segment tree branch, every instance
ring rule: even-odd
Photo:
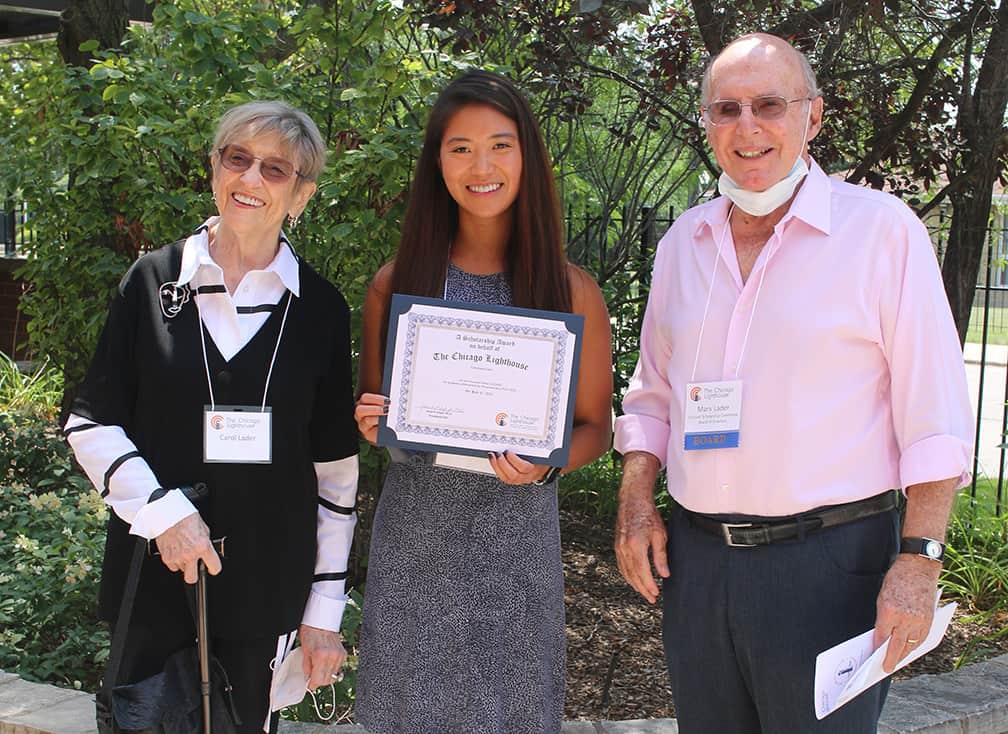
[[[949,28],[948,32],[942,35],[926,66],[920,73],[912,93],[901,111],[890,125],[879,128],[870,143],[866,153],[857,167],[846,179],[850,183],[859,183],[875,165],[893,150],[901,134],[911,122],[931,90],[932,84],[941,66],[946,60],[953,45],[972,28],[975,18],[980,11],[982,2],[977,2],[967,16],[961,18]]]

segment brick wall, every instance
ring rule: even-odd
[[[0,351],[18,360],[27,358],[24,348],[27,337],[25,317],[18,312],[19,301],[22,290],[22,282],[13,278],[13,273],[22,263],[22,259],[0,257]]]

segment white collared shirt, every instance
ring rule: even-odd
[[[218,218],[212,217],[197,229],[184,243],[178,285],[188,284],[196,298],[202,322],[225,360],[229,360],[251,340],[289,289],[295,298],[300,294],[299,264],[285,235],[281,231],[279,252],[265,269],[246,272],[233,294],[226,290],[223,270],[210,255],[208,232]],[[74,430],[94,422],[72,413],[66,423],[67,439],[79,463],[96,487],[103,487],[107,472],[114,471],[107,483],[109,491],[104,500],[120,518],[131,525],[131,533],[149,539],[157,536],[197,510],[179,491],[171,491],[153,502],[147,502],[152,492],[161,486],[147,462],[139,458],[115,466],[119,458],[138,450],[120,426],[98,426],[88,430]],[[345,572],[357,516],[345,509],[355,507],[358,472],[357,455],[340,460],[314,463],[321,502],[318,509],[316,574]],[[313,583],[302,623],[323,629],[338,630],[347,598],[344,580],[326,580]],[[325,504],[345,510],[333,511]]]

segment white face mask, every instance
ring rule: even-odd
[[[743,189],[724,172],[719,178],[718,187],[719,193],[729,198],[740,209],[753,216],[764,216],[772,212],[789,200],[800,182],[808,174],[808,168],[803,158],[799,156],[786,177],[764,191],[759,192]]]
[[[306,695],[307,689],[308,676],[304,673],[302,664],[303,654],[300,646],[289,653],[274,673],[270,693],[270,703],[271,711],[276,711],[288,706],[299,704]]]
[[[335,688],[330,684],[333,694],[333,705],[327,716],[323,714],[314,691],[308,691],[307,684],[310,677],[303,672],[303,649],[299,647],[293,650],[285,657],[280,666],[274,673],[270,691],[270,711],[278,711],[283,708],[301,703],[306,693],[311,696],[316,713],[320,720],[326,722],[332,719],[335,713]],[[273,660],[271,667],[276,664]]]
[[[772,212],[785,203],[792,197],[798,185],[808,173],[809,169],[802,156],[807,137],[809,125],[809,116],[806,112],[801,149],[789,173],[781,180],[764,191],[758,192],[744,189],[724,172],[719,177],[718,187],[719,193],[727,197],[741,210],[753,216],[764,216]]]

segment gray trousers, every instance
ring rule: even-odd
[[[813,700],[814,665],[818,653],[874,627],[876,599],[884,576],[898,549],[898,514],[896,510],[810,534],[806,537],[752,548],[727,547],[724,541],[692,526],[681,508],[676,507],[668,524],[668,551],[671,575],[663,584],[664,644],[681,734],[874,734],[888,688],[888,678],[819,722],[815,718]],[[724,516],[723,521],[746,521],[744,516]]]

